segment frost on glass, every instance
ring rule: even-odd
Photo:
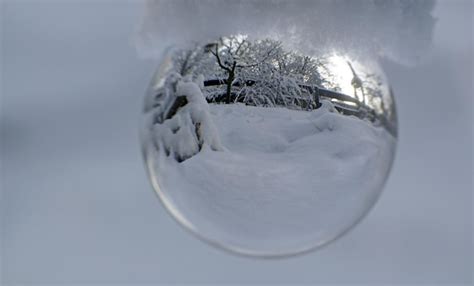
[[[381,190],[391,165],[397,135],[396,114],[390,90],[383,74],[376,64],[359,62],[336,52],[317,58],[286,50],[280,42],[271,39],[249,40],[243,35],[220,37],[215,41],[183,49],[173,49],[169,51],[152,82],[145,104],[145,120],[143,146],[149,174],[156,190],[168,209],[183,224],[207,240],[238,252],[257,255],[281,255],[304,251],[323,244],[335,238],[356,223],[371,207]]]

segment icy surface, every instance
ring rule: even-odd
[[[387,57],[400,62],[410,63],[424,55],[431,44],[435,21],[432,12],[435,5],[435,0],[416,1],[396,0],[379,1],[375,0],[328,1],[306,0],[295,1],[279,0],[162,0],[149,0],[138,38],[138,49],[143,55],[161,57],[161,52],[171,44],[179,45],[212,40],[220,36],[234,34],[245,34],[259,38],[268,37],[283,41],[290,48],[308,54],[321,52],[325,53],[331,49],[343,50],[347,53],[359,53],[370,56],[377,55]]]
[[[216,125],[218,136],[224,147],[223,151],[213,151],[209,148],[204,148],[194,156],[181,163],[152,148],[148,148],[149,166],[155,177],[157,190],[170,211],[185,225],[218,244],[224,244],[242,252],[262,254],[281,254],[305,250],[331,240],[352,225],[370,208],[380,191],[390,167],[393,152],[394,140],[387,132],[355,117],[345,116],[332,112],[330,103],[325,102],[322,108],[311,112],[290,110],[282,108],[251,107],[239,104],[225,105],[210,105],[210,119]]]

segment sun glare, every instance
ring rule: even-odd
[[[354,96],[354,91],[351,83],[353,76],[351,69],[348,63],[349,59],[343,56],[338,55],[334,54],[328,58],[328,68],[334,76],[334,80],[336,84],[340,87],[342,93],[350,96]]]

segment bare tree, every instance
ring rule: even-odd
[[[250,80],[248,75],[254,75],[249,77],[255,77],[254,73],[256,69],[270,59],[280,46],[280,43],[275,42],[270,45],[264,45],[268,42],[263,42],[256,45],[251,43],[242,37],[234,37],[221,38],[219,42],[214,44],[214,48],[209,50],[210,52],[215,58],[219,68],[224,71],[226,78],[223,82],[226,86],[225,100],[226,104],[231,102],[232,94],[232,89],[236,80],[240,80],[241,87],[246,82]]]
[[[229,62],[226,61],[224,65],[219,54],[219,45],[215,43],[215,51],[211,51],[212,54],[216,57],[217,61],[218,64],[220,68],[227,72],[227,78],[225,83],[226,85],[226,103],[229,104],[231,100],[231,91],[232,87],[235,77],[235,70],[237,66],[237,62],[234,58],[229,66]]]

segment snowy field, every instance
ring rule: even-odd
[[[200,152],[179,164],[161,148],[158,153],[151,143],[147,151],[149,169],[157,191],[167,207],[185,226],[214,243],[226,245],[240,252],[264,255],[282,255],[286,253],[304,251],[334,239],[363,216],[380,192],[391,164],[395,139],[385,131],[357,118],[338,114],[329,102],[324,102],[323,108],[312,111],[299,111],[280,108],[250,107],[240,104],[218,105],[212,104],[198,110],[209,115],[194,116],[193,121],[205,119],[208,130],[214,130],[208,139],[213,141],[219,151],[214,151],[205,144]],[[177,142],[183,142],[184,127],[174,134],[165,131],[188,123],[183,118],[193,117],[193,100],[170,120],[154,125],[155,139],[177,147]],[[169,136],[175,136],[178,141],[171,140]]]

